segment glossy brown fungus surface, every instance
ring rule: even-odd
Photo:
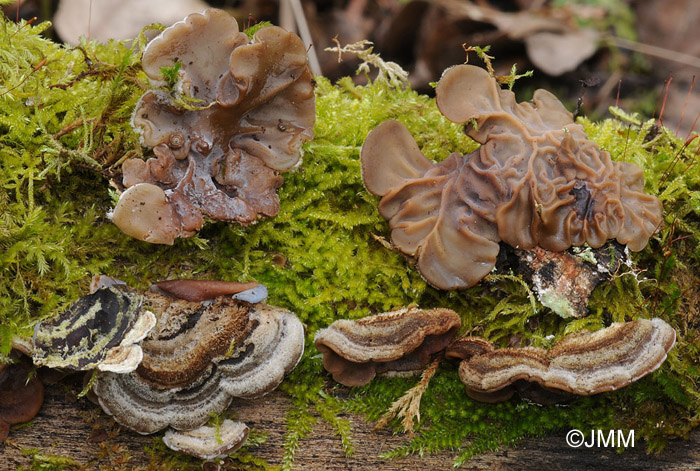
[[[315,337],[315,346],[323,355],[323,365],[336,381],[347,386],[357,386],[367,384],[377,375],[419,371],[428,364],[432,355],[445,349],[454,338],[461,323],[459,316],[453,311],[446,309],[425,310],[414,308],[409,308],[367,317],[357,320],[336,320],[328,328],[319,330]]]
[[[12,355],[11,358],[15,358],[16,362],[12,364],[0,364],[0,444],[8,437],[10,425],[29,421],[38,413],[43,403],[44,389],[42,382],[32,369],[31,363],[19,355]]]
[[[423,155],[406,127],[398,121],[386,121],[368,135],[361,152],[363,178],[368,191],[382,197],[378,211],[389,221],[392,243],[403,252],[416,258],[419,271],[430,284],[442,289],[455,289],[473,286],[494,268],[500,240],[521,250],[538,246],[551,251],[559,251],[586,243],[593,248],[602,246],[609,239],[615,239],[636,251],[643,249],[662,221],[662,206],[657,198],[643,193],[643,172],[633,163],[612,161],[610,155],[587,138],[581,125],[574,124],[571,113],[548,91],[536,90],[532,103],[517,103],[511,91],[501,89],[485,70],[473,66],[461,65],[448,69],[438,83],[436,97],[439,109],[448,119],[465,125],[467,134],[482,145],[470,155],[452,154],[438,164]]]
[[[306,58],[306,49],[299,37],[276,26],[260,28],[251,40],[239,30],[235,19],[222,10],[210,9],[202,13],[195,13],[168,28],[150,42],[144,51],[142,62],[144,70],[155,86],[166,83],[161,68],[179,67],[175,93],[159,90],[148,90],[137,103],[133,116],[133,127],[141,134],[143,144],[153,148],[155,157],[148,160],[130,159],[123,164],[123,192],[113,214],[113,220],[126,234],[153,243],[172,244],[177,237],[189,237],[202,226],[205,218],[250,224],[262,216],[274,217],[279,211],[279,200],[276,191],[283,181],[280,173],[291,169],[299,163],[301,145],[311,139],[315,113],[312,77]]]

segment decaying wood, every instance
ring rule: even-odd
[[[95,405],[84,399],[75,399],[81,384],[73,382],[48,387],[46,401],[32,425],[11,431],[9,439],[0,448],[0,470],[29,468],[32,458],[22,453],[25,449],[39,448],[41,453],[70,457],[88,469],[120,463],[125,470],[149,465],[149,457],[144,447],[154,444],[154,436],[144,436],[119,428]],[[700,432],[696,430],[688,441],[675,441],[659,456],[647,456],[644,443],[638,439],[634,448],[619,454],[612,448],[569,448],[565,441],[566,430],[546,437],[523,440],[517,447],[481,455],[466,464],[462,469],[493,470],[522,469],[572,470],[595,469],[682,470],[700,467]],[[351,416],[352,432],[357,452],[349,459],[344,456],[338,437],[334,435],[330,425],[319,419],[309,437],[302,440],[295,461],[295,469],[312,470],[362,470],[383,471],[423,469],[440,470],[453,469],[454,453],[444,452],[438,454],[394,460],[382,460],[379,455],[408,441],[407,435],[394,435],[388,430],[374,431],[374,427],[359,416]],[[234,404],[237,410],[236,419],[246,422],[254,429],[266,431],[269,435],[266,443],[256,449],[256,454],[271,464],[280,464],[285,431],[285,417],[292,401],[283,393],[276,391],[262,399],[253,401],[237,400]]]

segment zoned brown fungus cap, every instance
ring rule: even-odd
[[[155,313],[158,319],[156,327],[142,343],[143,359],[137,370],[129,374],[99,373],[94,388],[103,409],[122,425],[143,434],[150,434],[169,426],[179,430],[191,430],[205,424],[212,413],[219,413],[227,408],[233,397],[257,398],[274,389],[297,364],[303,352],[304,344],[304,329],[297,317],[289,311],[261,303],[253,304],[236,300],[226,296],[216,298],[211,302],[195,302],[175,299],[155,292],[145,292],[145,302]]]
[[[444,349],[453,340],[461,323],[459,316],[453,311],[446,309],[425,310],[414,308],[409,308],[372,316],[357,320],[337,320],[328,327],[317,332],[315,338],[315,346],[323,355],[323,367],[331,373],[336,381],[347,386],[357,386],[369,383],[376,375],[419,371],[429,363],[431,355]]]
[[[129,235],[153,243],[172,244],[177,237],[191,237],[202,225],[205,218],[250,224],[260,216],[274,217],[280,209],[277,190],[284,180],[279,174],[299,164],[301,144],[311,139],[315,115],[314,95],[311,72],[307,63],[305,46],[299,37],[274,26],[260,28],[251,40],[239,30],[235,19],[222,10],[210,9],[202,13],[192,14],[165,30],[146,46],[142,61],[144,70],[156,86],[164,84],[161,68],[179,67],[176,87],[181,96],[179,100],[162,90],[148,90],[137,103],[131,124],[141,134],[143,144],[153,148],[155,157],[148,160],[130,159],[123,164],[123,186],[129,189],[122,194],[113,214],[113,222]]]
[[[466,359],[460,364],[459,371],[460,378],[467,388],[467,392],[476,399],[492,401],[491,393],[495,393],[495,397],[503,396],[502,391],[520,380],[536,383],[546,388],[582,395],[592,395],[621,388],[652,372],[662,364],[675,342],[675,330],[662,320],[656,318],[651,320],[641,319],[625,323],[614,323],[609,327],[593,332],[576,333],[566,336],[550,350],[532,347],[495,349]]]
[[[588,139],[580,125],[573,123],[572,116],[552,94],[543,90],[536,91],[532,103],[516,103],[513,92],[500,89],[495,80],[479,67],[462,65],[449,68],[438,83],[435,95],[439,109],[450,120],[467,124],[467,134],[483,145],[469,155],[452,154],[439,164],[424,157],[406,127],[398,121],[386,121],[369,133],[361,152],[362,173],[367,190],[381,197],[378,210],[390,223],[392,243],[403,252],[417,258],[417,266],[422,276],[433,286],[443,289],[472,287],[494,267],[500,240],[521,250],[539,246],[552,252],[586,244],[597,249],[609,239],[615,239],[636,251],[643,249],[662,220],[662,205],[657,198],[643,193],[643,172],[633,163],[611,161],[610,155]]]

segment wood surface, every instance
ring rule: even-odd
[[[75,399],[81,385],[76,381],[65,381],[47,387],[45,403],[32,425],[13,429],[7,441],[0,446],[0,470],[28,469],[33,459],[21,450],[37,448],[43,453],[70,457],[88,469],[121,465],[123,470],[149,466],[150,457],[144,448],[154,444],[154,436],[143,436],[119,427],[97,406],[85,399]],[[700,430],[696,430],[689,440],[674,441],[660,456],[647,455],[644,442],[638,439],[634,447],[621,453],[609,448],[570,448],[565,441],[566,430],[543,438],[522,440],[516,447],[480,455],[467,463],[461,469],[492,470],[608,470],[623,469],[646,470],[700,470]],[[344,456],[339,439],[328,424],[319,418],[310,436],[302,440],[296,457],[294,470],[361,470],[376,471],[411,470],[453,470],[454,453],[449,452],[394,460],[382,460],[379,455],[408,441],[406,435],[393,435],[388,431],[377,431],[360,416],[350,416],[356,453],[349,458]],[[236,418],[245,422],[255,429],[269,433],[266,443],[256,449],[256,455],[273,464],[280,464],[285,431],[285,417],[292,401],[282,393],[276,391],[261,399],[253,401],[236,400],[233,405],[237,411]]]

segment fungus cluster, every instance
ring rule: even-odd
[[[289,311],[262,303],[268,291],[260,284],[193,280],[175,280],[155,283],[149,291],[139,292],[110,277],[94,277],[91,288],[94,292],[81,298],[59,316],[39,324],[35,330],[33,356],[35,364],[74,370],[97,370],[92,392],[102,408],[120,424],[142,434],[149,434],[170,427],[178,431],[169,433],[166,443],[200,457],[216,456],[238,448],[247,438],[247,427],[243,424],[226,422],[208,439],[205,434],[215,429],[205,426],[212,416],[226,410],[234,397],[257,398],[276,388],[286,375],[298,363],[304,349],[304,328],[296,316]],[[119,354],[124,349],[138,350],[137,356]],[[217,433],[229,440],[225,445],[216,441]],[[118,366],[114,358],[125,359]]]
[[[486,340],[476,337],[463,337],[454,342],[446,351],[446,357],[460,360],[459,375],[471,398],[487,402],[497,402],[509,399],[517,391],[522,395],[538,402],[547,402],[561,398],[561,393],[570,393],[578,395],[592,395],[621,388],[656,370],[663,362],[675,342],[676,335],[674,329],[661,319],[655,318],[651,320],[641,319],[624,323],[615,323],[608,327],[594,332],[576,333],[565,336],[550,350],[532,347],[497,349]]]
[[[445,349],[455,337],[462,321],[455,312],[448,309],[425,310],[414,308],[408,308],[355,320],[337,320],[328,327],[317,332],[315,338],[315,346],[323,355],[323,367],[331,373],[336,381],[347,386],[360,386],[368,383],[377,375],[385,375],[420,372],[430,361],[432,355]]]
[[[142,343],[144,358],[138,368],[130,374],[99,373],[94,388],[103,409],[119,423],[139,433],[151,434],[169,426],[178,430],[189,430],[202,426],[214,415],[226,409],[234,397],[247,398],[259,397],[274,389],[301,358],[304,343],[303,326],[294,314],[283,309],[259,303],[251,304],[224,297],[216,298],[213,303],[195,302],[169,298],[157,293],[145,293],[158,318],[158,325]]]
[[[236,20],[222,10],[211,9],[192,15],[166,29],[145,47],[142,60],[144,70],[155,87],[166,84],[165,70],[177,71],[176,91],[172,93],[157,89],[147,91],[137,103],[133,116],[133,126],[141,135],[143,144],[153,148],[155,157],[148,160],[130,159],[123,163],[123,192],[112,215],[114,223],[126,234],[153,243],[172,244],[176,238],[192,236],[202,225],[205,217],[248,224],[255,222],[259,216],[273,217],[280,211],[277,190],[284,180],[279,174],[295,167],[299,162],[301,145],[311,139],[315,115],[313,83],[304,45],[299,37],[276,26],[262,27],[251,39],[239,30]]]
[[[552,252],[586,244],[597,249],[609,239],[615,239],[635,251],[642,250],[662,220],[662,205],[656,197],[643,194],[643,172],[633,163],[612,161],[609,154],[587,138],[581,126],[573,123],[572,116],[551,93],[540,89],[534,93],[533,103],[516,103],[513,92],[501,89],[484,69],[461,64],[447,70],[437,85],[436,98],[439,109],[449,120],[465,124],[467,134],[483,145],[469,155],[452,154],[439,164],[424,157],[407,128],[398,121],[386,121],[368,135],[361,152],[362,173],[367,190],[380,196],[379,211],[390,223],[392,243],[403,252],[416,258],[418,270],[429,283],[443,290],[471,287],[494,268],[500,240],[522,250],[538,246]]]

